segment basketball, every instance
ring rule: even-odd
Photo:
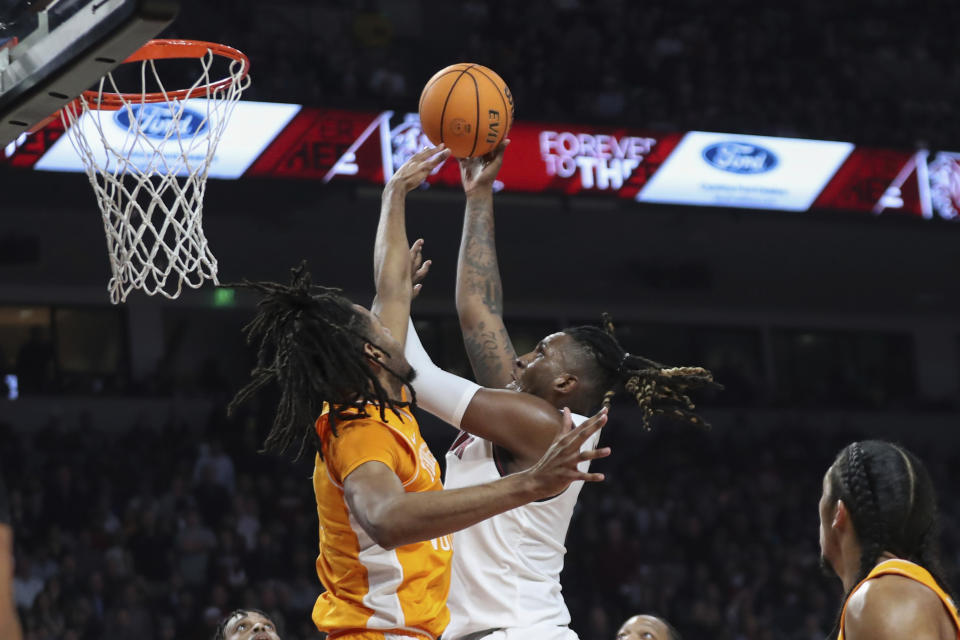
[[[419,101],[419,113],[422,129],[433,144],[445,144],[455,157],[461,158],[482,156],[495,149],[507,135],[513,123],[514,105],[512,94],[506,84],[499,75],[487,67],[470,63],[458,63],[438,71],[425,85]]]

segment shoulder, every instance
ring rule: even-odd
[[[534,424],[555,431],[559,429],[562,424],[562,415],[559,410],[546,400],[540,397],[529,393],[508,389],[500,389],[482,388],[474,397],[477,402],[475,407],[472,401],[468,409],[473,408],[492,413],[501,412],[510,412],[522,417],[527,424]]]
[[[514,456],[521,467],[529,466],[536,462],[550,446],[563,426],[562,414],[552,404],[537,396],[513,390],[481,388],[473,397],[461,420],[461,428],[471,434],[489,440]]]
[[[387,420],[382,420],[379,415],[369,415],[336,422],[336,435],[330,438],[332,443],[356,439],[378,438],[393,439],[408,445],[415,444],[418,438],[419,430],[417,423],[407,416],[405,423],[394,417],[392,413],[387,411]]]
[[[880,640],[909,637],[919,639],[935,639],[940,637],[938,633],[941,617],[946,615],[942,602],[935,592],[916,580],[900,575],[883,575],[867,581],[850,596],[846,606],[845,637],[854,640],[866,638]]]
[[[372,417],[362,417],[337,423],[335,435],[331,433],[324,443],[324,461],[335,483],[340,484],[361,465],[368,462],[379,462],[395,472],[402,482],[408,482],[416,471],[418,460],[419,431],[415,429],[409,434],[387,423]]]

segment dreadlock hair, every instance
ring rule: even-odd
[[[592,357],[587,358],[588,373],[587,380],[580,380],[585,388],[588,415],[602,406],[609,406],[613,396],[622,391],[631,394],[642,410],[644,428],[651,429],[654,417],[665,416],[682,420],[698,426],[710,426],[694,412],[695,406],[687,393],[701,389],[722,389],[722,385],[715,382],[710,371],[701,367],[669,367],[644,357],[628,353],[616,339],[614,326],[609,315],[604,312],[602,316],[603,328],[586,325],[562,330]]]
[[[226,640],[226,627],[231,620],[239,615],[245,615],[251,613],[255,613],[260,615],[269,620],[271,618],[264,612],[258,609],[247,608],[235,610],[221,620],[216,629],[212,638],[212,640]]]
[[[396,403],[389,396],[364,353],[364,346],[368,343],[385,352],[371,340],[369,322],[338,289],[312,285],[305,263],[291,270],[290,284],[244,281],[236,285],[263,293],[255,317],[243,330],[248,344],[258,343],[257,363],[251,374],[251,380],[237,393],[228,406],[228,415],[270,382],[276,381],[282,394],[273,423],[264,443],[264,450],[283,454],[295,440],[301,440],[297,458],[302,455],[309,440],[322,457],[320,445],[314,426],[325,402],[330,405],[331,430],[336,436],[336,423],[363,416],[351,410],[369,403],[377,405],[383,420],[387,409],[396,410]],[[402,376],[380,363],[383,368],[400,380]],[[413,389],[408,386],[412,405],[416,401]]]
[[[952,595],[949,585],[945,582],[939,556],[939,525],[935,490],[924,464],[906,449],[889,442],[871,440],[851,443],[841,451],[828,472],[829,500],[832,506],[839,500],[844,500],[861,547],[860,572],[851,591],[844,594],[844,605],[852,591],[876,565],[881,554],[888,552],[922,566],[929,572],[944,591]],[[831,637],[838,635],[840,618],[839,612]]]

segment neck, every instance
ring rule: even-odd
[[[849,593],[857,584],[859,579],[862,579],[861,572],[861,562],[860,558],[861,548],[859,544],[855,542],[844,549],[844,553],[838,568],[838,575],[840,576],[845,592]],[[886,560],[898,558],[895,555],[885,550],[875,561],[874,566]]]
[[[395,403],[403,402],[403,390],[406,385],[396,377],[388,372],[383,371],[379,377],[379,382],[387,393],[388,398]]]

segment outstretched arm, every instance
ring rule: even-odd
[[[492,442],[511,453],[520,467],[527,467],[534,464],[562,430],[561,414],[548,401],[533,395],[511,390],[482,388],[478,384],[440,369],[424,350],[411,319],[407,330],[404,356],[417,373],[413,385],[420,407],[455,427]]]
[[[466,196],[466,208],[457,269],[456,304],[465,346],[477,381],[483,386],[501,388],[509,384],[516,354],[503,322],[502,285],[497,261],[494,232],[493,201],[493,183],[503,161],[505,142],[492,155],[480,158],[460,160],[461,178]]]
[[[420,185],[433,169],[449,157],[450,151],[441,147],[424,149],[413,156],[397,170],[384,188],[374,250],[374,273],[377,293],[371,310],[391,332],[402,346],[405,342],[412,292],[410,285],[411,280],[409,246],[406,233],[405,216],[405,198],[408,192]]]
[[[570,412],[565,409],[563,420],[566,427],[539,461],[531,468],[487,484],[453,490],[407,493],[394,472],[384,463],[373,461],[359,465],[344,481],[345,498],[352,514],[375,542],[386,549],[436,538],[456,532],[488,518],[532,501],[558,495],[573,481],[603,481],[603,474],[581,472],[576,466],[582,462],[609,455],[609,448],[580,452],[581,445],[606,422],[605,409],[573,430]]]

